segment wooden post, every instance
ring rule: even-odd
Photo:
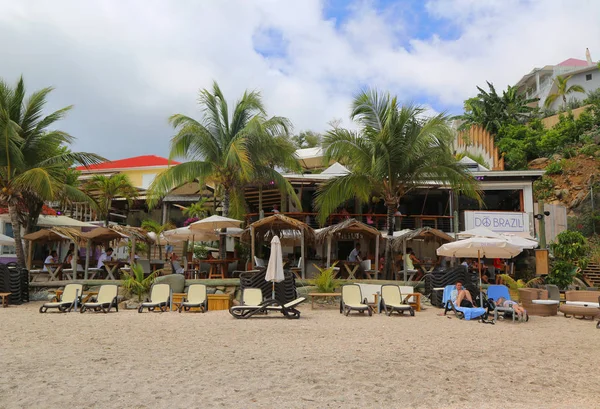
[[[31,270],[32,266],[32,258],[33,246],[33,242],[31,241],[29,241],[28,251],[28,255],[27,266],[28,270]]]
[[[71,265],[71,267],[73,271],[73,279],[76,279],[77,275],[78,259],[78,254],[79,248],[77,240],[76,240],[72,243],[74,243],[74,251],[72,260]]]
[[[263,208],[263,190],[262,186],[259,186],[259,194],[258,198],[259,202],[258,206],[259,208],[259,219],[260,219],[264,218],[261,216],[264,215]]]
[[[380,235],[376,235],[378,236],[375,236],[376,241],[375,246],[375,266],[376,276],[378,276],[379,268],[379,247]]]
[[[250,227],[251,235],[251,266],[253,270],[255,267],[255,230],[254,226],[251,225]]]
[[[407,280],[407,273],[408,261],[406,253],[407,249],[407,241],[405,238],[402,243],[403,255],[403,260],[404,280],[405,284]]]
[[[86,245],[86,257],[84,273],[84,280],[87,280],[88,278],[89,260],[89,256],[91,244],[91,240],[88,239]]]
[[[330,267],[331,263],[331,246],[332,238],[330,234],[327,238],[327,267]]]
[[[302,229],[301,232],[301,253],[302,263],[300,267],[301,267],[301,275],[302,279],[305,279],[305,267],[306,263],[305,252],[305,238],[304,229]]]
[[[136,240],[135,236],[132,236],[131,238],[131,242],[130,261],[130,266],[133,267],[133,265],[135,262],[135,254]]]

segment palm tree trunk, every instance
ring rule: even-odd
[[[9,214],[11,222],[13,229],[13,234],[15,241],[15,245],[16,251],[17,261],[20,266],[24,267],[26,266],[24,252],[22,244],[21,233],[21,225],[19,219],[17,207],[15,203],[9,202],[8,206]]]
[[[223,205],[222,203],[223,208],[222,215],[227,218],[229,211],[230,195],[229,188],[225,187],[223,192]],[[220,253],[219,255],[221,259],[226,259],[226,248],[225,235],[220,233],[219,238],[219,243]],[[222,229],[221,232],[224,233],[226,232],[226,229]]]
[[[567,107],[567,103],[566,94],[564,94],[562,95],[563,103],[563,108],[566,112]]]
[[[227,217],[228,217],[230,201],[230,195],[229,188],[225,187],[224,190],[223,195],[222,212],[222,216]]]
[[[393,278],[393,269],[392,246],[392,240],[388,238],[388,240],[386,240],[385,259],[384,275],[388,280]],[[393,203],[387,202],[387,217],[388,237],[393,237],[394,229],[394,215],[396,207],[395,202]]]

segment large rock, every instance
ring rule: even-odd
[[[584,191],[580,191],[575,198],[576,199],[573,199],[569,205],[569,208],[574,208],[578,206],[584,199],[586,196],[586,192]]]
[[[528,164],[531,166],[543,166],[545,167],[549,161],[549,159],[547,158],[538,158],[533,160]]]
[[[183,293],[185,288],[185,277],[181,274],[173,274],[169,275],[163,276],[156,278],[155,283],[164,283],[169,284],[171,289],[173,293]]]

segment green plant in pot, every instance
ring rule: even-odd
[[[197,259],[206,259],[208,252],[207,246],[203,245],[205,244],[199,243],[201,244],[195,244],[193,248],[194,257]]]
[[[511,295],[511,299],[515,300],[515,301],[519,299],[519,295],[518,290],[520,288],[532,287],[543,282],[543,277],[538,277],[534,278],[528,281],[527,282],[521,279],[516,280],[507,274],[498,274],[499,282],[507,286]]]
[[[590,248],[585,238],[580,232],[567,230],[557,235],[556,240],[550,246],[555,259],[552,265],[551,270],[546,279],[547,283],[556,285],[562,289],[567,289],[573,282],[577,274],[578,269],[585,269],[588,263],[587,255],[589,254]]]
[[[314,264],[315,268],[320,272],[314,279],[310,281],[310,284],[317,287],[317,292],[324,293],[329,293],[334,292],[335,289],[341,285],[341,281],[336,279],[335,278],[335,269],[337,262],[334,262],[331,267],[326,268],[322,268]]]
[[[140,303],[144,294],[148,293],[156,277],[160,272],[162,270],[157,270],[146,277],[144,275],[144,270],[142,265],[135,263],[131,266],[131,272],[123,272],[122,279],[122,285],[129,295],[137,295],[138,299]]]

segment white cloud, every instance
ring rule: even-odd
[[[57,89],[51,100],[53,109],[73,103],[77,106],[64,123],[64,128],[79,138],[75,148],[98,152],[112,158],[148,153],[166,155],[172,131],[167,124],[168,115],[178,112],[199,116],[195,103],[198,89],[209,86],[215,78],[232,102],[246,89],[261,89],[270,113],[289,117],[298,129],[324,130],[332,117],[347,120],[352,95],[364,86],[383,88],[397,94],[403,102],[424,102],[431,111],[459,110],[463,100],[475,93],[475,86],[490,80],[500,89],[515,82],[535,66],[557,63],[570,57],[584,58],[585,47],[589,47],[595,60],[600,58],[600,2],[581,0],[575,8],[570,0],[487,1],[475,0],[437,0],[427,3],[427,10],[457,35],[450,39],[441,38],[447,27],[441,27],[427,35],[413,33],[425,19],[402,9],[400,4],[385,10],[375,10],[372,1],[355,2],[345,20],[339,22],[323,18],[323,3],[317,0],[289,1],[245,1],[189,2],[89,0],[85,2],[64,0],[16,2],[0,0],[1,77],[13,82],[23,72],[31,90],[53,84]]]

